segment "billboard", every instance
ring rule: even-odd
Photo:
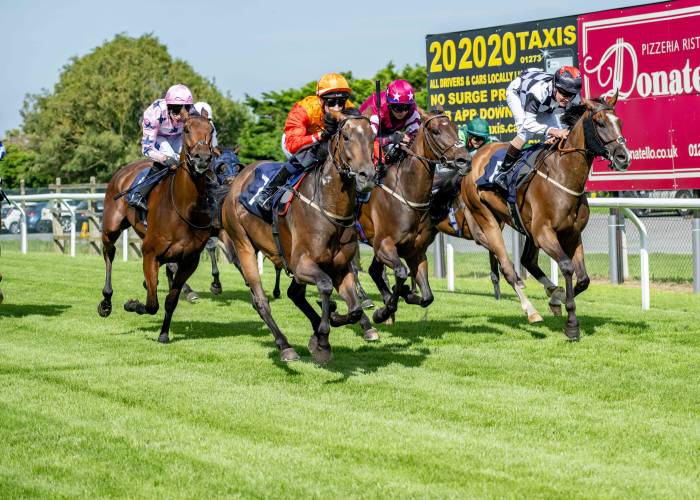
[[[682,0],[582,15],[578,18],[580,39],[579,54],[583,76],[583,94],[589,96],[609,95],[619,88],[619,99],[615,110],[621,119],[633,160],[627,172],[612,172],[601,159],[594,162],[587,186],[591,190],[685,189],[700,188],[700,54],[700,2]]]
[[[426,36],[428,98],[430,107],[441,105],[456,123],[460,124],[478,116],[488,121],[492,135],[507,142],[516,134],[512,115],[505,101],[506,86],[525,68],[536,67],[552,73],[562,65],[574,64],[580,68],[584,76],[583,96],[595,97],[620,92],[617,108],[633,159],[628,172],[615,172],[607,168],[608,162],[599,159],[594,162],[587,186],[587,190],[700,189],[700,36],[700,0],[679,0],[669,2],[489,28]]]

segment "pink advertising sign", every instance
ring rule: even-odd
[[[583,95],[591,97],[612,95],[618,88],[619,98],[616,110],[622,121],[622,130],[633,158],[628,172],[617,172],[609,169],[606,161],[595,160],[587,186],[587,190],[700,189],[700,0],[679,0],[669,2],[581,15],[578,19],[579,46],[579,64],[583,74]]]

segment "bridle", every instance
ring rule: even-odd
[[[192,169],[196,175],[201,175],[206,174],[207,171],[211,169],[211,160],[208,164],[206,169],[200,171],[194,164],[196,163],[196,159],[190,154],[190,151],[198,146],[206,146],[209,155],[213,158],[213,149],[211,145],[211,140],[210,138],[212,134],[210,133],[207,139],[200,139],[190,147],[189,147],[183,137],[183,145],[185,161],[188,171],[192,176]],[[208,121],[206,118],[194,115],[198,117]],[[194,117],[192,115],[188,120]]]
[[[430,158],[416,154],[408,147],[402,146],[402,150],[408,155],[418,159],[423,162],[429,167],[434,167],[438,165],[443,165],[448,168],[457,170],[465,166],[467,162],[465,159],[458,158],[453,160],[448,160],[446,154],[454,148],[463,147],[459,140],[443,149],[431,135],[428,129],[428,124],[433,120],[439,118],[449,118],[446,114],[440,113],[430,117],[423,122],[423,134],[424,140],[428,147],[429,152],[435,159]]]
[[[557,148],[560,153],[580,152],[593,157],[599,156],[613,163],[610,150],[606,147],[612,143],[616,143],[620,145],[624,145],[628,142],[621,134],[609,141],[605,141],[601,138],[592,118],[595,114],[601,111],[614,111],[613,107],[601,103],[595,110],[587,110],[587,114],[583,119],[584,143],[584,148],[567,148],[563,147],[564,141],[560,141]]]

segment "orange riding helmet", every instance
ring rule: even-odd
[[[347,98],[351,92],[351,90],[347,81],[343,76],[337,73],[327,73],[320,78],[317,83],[316,92],[317,96],[321,97],[326,96],[329,94],[345,94]]]

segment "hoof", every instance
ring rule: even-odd
[[[579,340],[580,336],[580,330],[578,326],[572,327],[566,326],[564,332],[566,336],[569,340],[575,341]]]
[[[140,304],[138,300],[134,300],[132,299],[124,303],[124,310],[128,312],[137,312],[138,307]]]
[[[531,324],[538,323],[543,321],[543,317],[537,312],[528,315],[528,320],[529,324]]]
[[[281,294],[280,290],[279,289],[275,289],[274,291],[273,289],[273,298],[277,299],[280,298]]]
[[[420,305],[422,308],[426,308],[431,304],[432,304],[434,300],[434,296],[432,296],[424,300],[421,300]]]
[[[566,298],[566,294],[565,290],[561,287],[557,287],[551,288],[546,291],[548,296],[551,299],[550,302],[557,301],[561,302],[565,302]]]
[[[103,301],[98,304],[97,309],[99,316],[104,317],[102,318],[107,317],[111,314],[112,310],[112,307],[110,303],[106,303],[106,301]]]
[[[361,308],[364,309],[371,309],[375,307],[373,302],[369,299],[367,298],[361,302]]]
[[[554,304],[550,303],[549,306],[550,310],[554,316],[560,316],[562,315],[562,311],[561,304]]]
[[[213,295],[220,295],[222,292],[222,288],[220,284],[211,283],[210,290]]]
[[[376,323],[383,323],[388,320],[392,313],[388,312],[388,311],[386,307],[382,307],[382,308],[375,310],[373,314],[373,321]]]
[[[363,337],[365,341],[370,342],[378,341],[380,339],[378,330],[374,328],[371,328],[364,332],[364,333]]]
[[[184,295],[185,300],[190,303],[194,303],[195,302],[199,299],[199,295],[194,291],[190,291]]]
[[[168,334],[166,333],[167,334],[163,334],[159,335],[158,340],[159,343],[165,344],[169,343],[170,340]]]
[[[322,348],[318,344],[318,340],[316,335],[312,335],[309,340],[308,347],[312,357],[315,363],[320,364],[326,364],[330,362],[333,358],[331,350]]]
[[[281,361],[286,362],[292,362],[300,360],[300,357],[292,347],[288,347],[290,348],[283,349],[280,354],[280,357]]]

